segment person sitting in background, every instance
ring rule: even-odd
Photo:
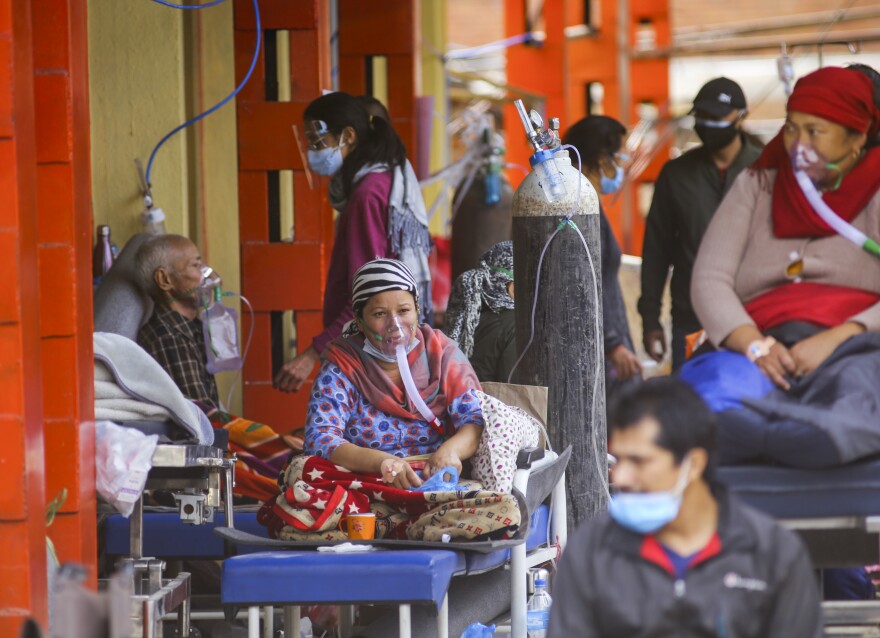
[[[507,383],[517,357],[514,299],[513,246],[511,241],[505,241],[497,244],[481,256],[479,267],[462,273],[454,282],[449,299],[446,316],[446,334],[454,340],[469,359],[480,381]]]
[[[785,124],[752,167],[738,178],[707,230],[696,261],[691,293],[695,308],[711,344],[722,350],[693,358],[681,373],[709,394],[715,386],[701,382],[707,367],[741,352],[734,359],[744,365],[742,372],[762,381],[767,389],[749,398],[746,406],[721,412],[722,462],[735,463],[762,457],[798,467],[829,467],[880,451],[880,444],[872,426],[880,420],[880,369],[876,366],[880,339],[880,258],[838,234],[819,216],[805,192],[811,190],[841,218],[872,239],[880,238],[880,112],[877,87],[865,72],[855,69],[825,67],[799,79],[789,99]],[[737,387],[744,387],[745,378],[736,378]],[[803,188],[795,170],[805,179]],[[720,367],[722,374],[733,363]]]
[[[622,252],[601,204],[601,196],[616,193],[622,186],[624,178],[623,163],[626,159],[621,153],[626,131],[625,127],[615,119],[605,116],[588,116],[575,123],[565,134],[562,141],[575,147],[580,155],[582,171],[600,197],[600,227],[603,328],[606,381],[606,393],[609,398],[624,385],[639,379],[642,373],[642,365],[634,351],[619,279]]]
[[[716,424],[712,413],[690,387],[675,378],[659,377],[623,390],[609,412],[610,451],[618,460],[612,471],[614,490],[607,513],[585,523],[570,537],[554,583],[548,638],[645,638],[658,636],[754,638],[777,637],[819,638],[823,633],[819,589],[808,555],[798,537],[765,515],[742,504],[714,479]]]
[[[199,289],[203,282],[204,265],[198,247],[186,237],[168,234],[149,238],[141,245],[136,254],[138,284],[155,302],[154,312],[138,333],[138,344],[155,359],[169,375],[187,398],[195,402],[208,416],[215,428],[223,428],[229,431],[230,448],[238,454],[236,494],[263,500],[277,492],[277,477],[291,450],[302,450],[302,438],[287,436],[280,436],[268,426],[228,414],[220,404],[215,377],[207,371],[207,357],[202,323],[199,317]]]

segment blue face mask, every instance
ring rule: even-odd
[[[636,493],[619,493],[612,496],[609,502],[608,510],[611,517],[620,525],[630,530],[642,535],[654,533],[669,523],[677,517],[681,504],[683,492],[686,486],[687,474],[690,462],[690,456],[682,464],[677,484],[672,491]]]
[[[623,167],[619,165],[615,165],[615,175],[613,178],[609,178],[604,175],[601,175],[600,186],[601,194],[611,194],[619,191],[623,184],[624,180],[624,171]]]
[[[324,176],[332,176],[341,169],[343,162],[341,151],[342,143],[338,147],[327,148],[316,150],[311,148],[307,152],[307,160],[310,168],[314,173]]]

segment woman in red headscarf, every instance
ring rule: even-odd
[[[865,331],[880,331],[880,260],[838,235],[815,212],[795,179],[792,162],[798,158],[828,205],[844,219],[873,239],[880,236],[880,147],[875,145],[880,118],[870,77],[852,68],[826,67],[799,80],[789,100],[785,125],[750,170],[740,177],[719,208],[703,240],[695,266],[692,287],[693,304],[712,344],[747,355],[780,388],[789,389],[792,380],[813,372],[845,339]],[[811,336],[788,344],[768,336],[767,332],[789,322],[803,322],[821,328]]]
[[[725,378],[736,392],[748,382],[761,389],[731,411],[736,425],[726,429],[724,414],[731,404],[722,401],[714,407],[721,417],[720,462],[725,463],[725,441],[742,450],[751,435],[751,455],[802,466],[830,465],[880,450],[880,426],[866,426],[880,423],[880,323],[880,259],[836,233],[815,211],[794,173],[802,169],[826,204],[841,218],[873,240],[880,238],[880,146],[876,145],[880,118],[877,102],[877,76],[873,69],[826,67],[799,79],[788,102],[785,125],[751,168],[741,174],[718,209],[704,237],[695,264],[691,290],[693,305],[710,342],[720,350],[712,366],[698,356],[682,377],[709,390],[702,394],[712,405],[712,375]],[[853,438],[852,431],[859,429],[866,438]],[[745,355],[754,365],[733,353]]]

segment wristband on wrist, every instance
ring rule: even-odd
[[[745,353],[749,360],[753,362],[760,358],[768,355],[772,347],[777,341],[772,337],[765,337],[763,338],[752,341],[747,347]]]

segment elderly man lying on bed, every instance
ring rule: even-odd
[[[483,394],[473,369],[455,343],[440,332],[418,323],[419,303],[416,281],[404,263],[390,259],[379,259],[366,264],[355,274],[351,299],[355,317],[347,326],[342,336],[329,345],[312,390],[307,421],[304,456],[294,458],[282,476],[282,493],[264,508],[263,517],[273,535],[288,538],[342,538],[336,524],[349,513],[373,511],[377,516],[377,536],[385,537],[438,540],[447,532],[454,538],[506,538],[514,533],[521,517],[514,497],[503,492],[510,490],[513,470],[511,463],[493,463],[489,450],[514,458],[519,445],[536,445],[538,428],[530,417]],[[460,473],[468,459],[484,485],[467,481],[438,490],[418,491],[425,481],[449,467]],[[502,451],[497,441],[481,446],[487,419],[495,428],[517,433]]]
[[[238,455],[235,494],[263,500],[275,494],[277,476],[292,450],[302,450],[302,442],[288,436],[280,436],[268,426],[228,414],[221,408],[215,378],[206,369],[207,356],[202,323],[199,318],[199,292],[205,266],[195,244],[186,237],[169,234],[150,238],[140,246],[136,255],[139,287],[155,301],[155,310],[138,334],[138,342],[165,370],[187,398],[197,403],[210,419],[214,427],[226,429],[229,433],[230,448]]]

